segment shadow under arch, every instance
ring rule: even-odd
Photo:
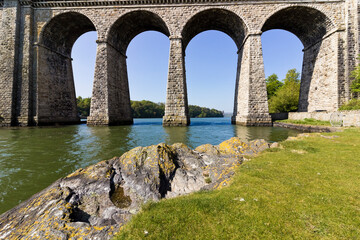
[[[228,10],[217,8],[211,8],[197,13],[189,19],[182,30],[182,38],[183,48],[185,52],[185,50],[191,40],[197,35],[205,31],[212,30],[216,30],[224,33],[234,40],[238,50],[238,56],[237,69],[235,89],[234,110],[234,116],[237,112],[237,107],[238,92],[240,71],[241,65],[242,53],[240,50],[244,43],[246,37],[248,33],[248,28],[243,20],[235,13]]]
[[[91,103],[90,115],[88,118],[88,125],[126,125],[133,124],[133,119],[131,111],[130,96],[127,67],[126,52],[129,44],[134,37],[143,32],[151,30],[158,31],[168,36],[170,35],[169,31],[164,21],[156,14],[152,12],[144,10],[135,10],[127,13],[119,17],[110,28],[107,34],[106,41],[98,41],[95,73],[93,91]]]
[[[338,106],[338,93],[337,89],[338,85],[338,67],[337,63],[338,57],[336,49],[338,48],[337,32],[334,31],[335,27],[331,20],[322,12],[314,8],[302,6],[292,6],[281,9],[270,15],[263,24],[261,31],[264,32],[269,30],[278,29],[289,31],[299,38],[304,47],[304,53],[301,77],[301,83],[298,112],[308,112],[324,110],[336,110]]]
[[[139,34],[143,32],[152,30],[160,32],[169,37],[170,33],[166,24],[162,18],[158,15],[152,12],[144,10],[137,10],[125,14],[118,19],[111,27],[108,33],[107,38],[108,43],[125,54],[128,46],[132,39]]]
[[[36,46],[37,48],[37,103],[36,120],[38,125],[42,125],[58,123],[76,123],[80,121],[77,113],[75,90],[72,67],[71,50],[76,40],[83,34],[90,31],[96,31],[96,28],[90,19],[84,15],[76,12],[66,12],[53,17],[42,29],[39,42]]]
[[[222,9],[215,8],[202,11],[194,15],[185,25],[182,31],[183,45],[184,43],[184,50],[192,39],[198,34],[205,31],[210,30],[217,30],[223,32],[229,36],[233,39],[239,49],[243,43],[243,42],[248,31],[247,27],[243,20],[236,14],[228,10]]]

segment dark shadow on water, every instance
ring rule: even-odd
[[[138,119],[134,119],[134,121],[133,125],[162,125],[162,118],[153,119],[155,118],[148,119],[140,118]]]
[[[230,121],[218,122],[203,121],[199,120],[201,121],[195,121],[197,122],[192,121],[190,125],[191,126],[200,126],[215,125],[231,125],[231,122]]]

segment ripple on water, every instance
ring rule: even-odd
[[[244,140],[251,140],[257,138],[263,138],[269,141],[279,141],[288,137],[296,135],[298,131],[274,128],[253,128],[231,125],[230,118],[214,118],[210,119],[191,119],[191,125],[187,127],[162,127],[162,119],[135,119],[134,125],[128,126],[100,127],[88,127],[84,124],[80,125],[56,127],[42,127],[22,128],[0,129],[0,214],[39,191],[46,187],[57,179],[65,176],[75,170],[115,156],[120,156],[125,152],[135,147],[153,145],[163,142],[170,144],[181,142],[193,148],[206,143],[216,145],[234,136],[238,137]]]

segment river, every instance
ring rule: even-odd
[[[191,125],[187,127],[163,127],[160,119],[135,119],[134,125],[128,126],[98,127],[89,127],[84,124],[67,126],[49,127],[5,128],[0,128],[0,214],[10,209],[46,187],[59,178],[63,177],[77,169],[82,168],[106,159],[121,155],[125,152],[137,146],[146,146],[164,142],[170,144],[181,141],[192,148],[208,143],[216,145],[234,136],[247,140],[262,138],[269,141],[280,141],[285,139],[289,136],[295,136],[299,131],[281,128],[263,127],[244,127],[230,124],[230,118],[205,118],[201,119],[191,119]]]

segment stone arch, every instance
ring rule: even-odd
[[[242,54],[241,50],[249,31],[244,21],[235,13],[226,9],[218,8],[210,8],[199,12],[192,16],[185,24],[181,32],[181,36],[174,36],[173,44],[174,48],[173,52],[176,52],[177,55],[182,57],[173,62],[182,62],[182,71],[173,70],[176,68],[169,66],[169,78],[168,86],[172,86],[171,81],[175,82],[177,78],[182,79],[182,83],[176,83],[176,86],[182,86],[182,99],[177,99],[174,102],[174,98],[169,94],[178,90],[168,87],[168,96],[165,111],[164,122],[163,120],[164,125],[175,125],[180,124],[182,125],[189,124],[190,120],[188,114],[188,106],[187,96],[184,52],[190,41],[197,35],[202,32],[209,30],[217,30],[226,34],[232,38],[238,49],[238,57],[237,70],[235,82],[235,91],[234,112],[237,112],[237,100],[239,81],[239,77]],[[171,105],[177,106],[177,112],[175,115]]]
[[[230,11],[225,9],[216,8],[212,8],[197,13],[189,19],[183,28],[181,33],[185,50],[191,39],[201,32],[209,30],[217,30],[223,32],[231,37],[239,49],[242,45],[244,40],[248,32],[248,28],[243,20],[236,14]]]
[[[117,49],[121,51],[125,54],[128,46],[132,39],[139,34],[145,31],[149,31],[151,30],[160,32],[169,37],[170,33],[168,28],[164,20],[160,16],[155,13],[145,10],[138,10],[129,12],[118,18],[115,22],[110,28],[107,35],[107,42]]]
[[[90,114],[88,121],[88,125],[115,125],[132,124],[133,120],[131,111],[130,98],[127,69],[126,52],[129,44],[134,37],[143,32],[151,30],[158,31],[169,37],[170,34],[167,26],[161,17],[155,13],[144,10],[134,10],[126,13],[118,18],[108,30],[106,41],[98,41],[96,68]]]
[[[59,14],[52,18],[42,29],[37,47],[37,125],[56,123],[74,123],[79,121],[77,114],[76,99],[73,75],[71,54],[72,48],[76,40],[83,34],[90,31],[96,31],[95,26],[91,20],[83,14],[71,11]]]
[[[70,56],[72,47],[76,40],[83,34],[90,31],[96,31],[96,28],[92,21],[86,16],[80,13],[76,12],[66,12],[57,15],[51,18],[49,22],[45,24],[40,34],[40,38],[39,43],[51,49],[61,53],[66,54]]]
[[[273,13],[265,20],[261,30],[263,32],[274,29],[280,29],[288,31],[297,36],[304,46],[304,53],[301,78],[301,85],[299,101],[299,111],[304,112],[320,111],[325,110],[330,111],[337,110],[338,106],[338,83],[339,79],[338,72],[338,36],[333,21],[323,12],[314,8],[306,6],[291,6],[280,9]]]
[[[334,25],[330,18],[321,11],[311,7],[303,6],[293,6],[289,7],[286,7],[276,11],[266,18],[262,26],[261,31],[264,32],[273,29],[282,29],[290,32],[297,36],[301,41],[305,48],[315,43],[323,38],[329,32],[334,29]]]

